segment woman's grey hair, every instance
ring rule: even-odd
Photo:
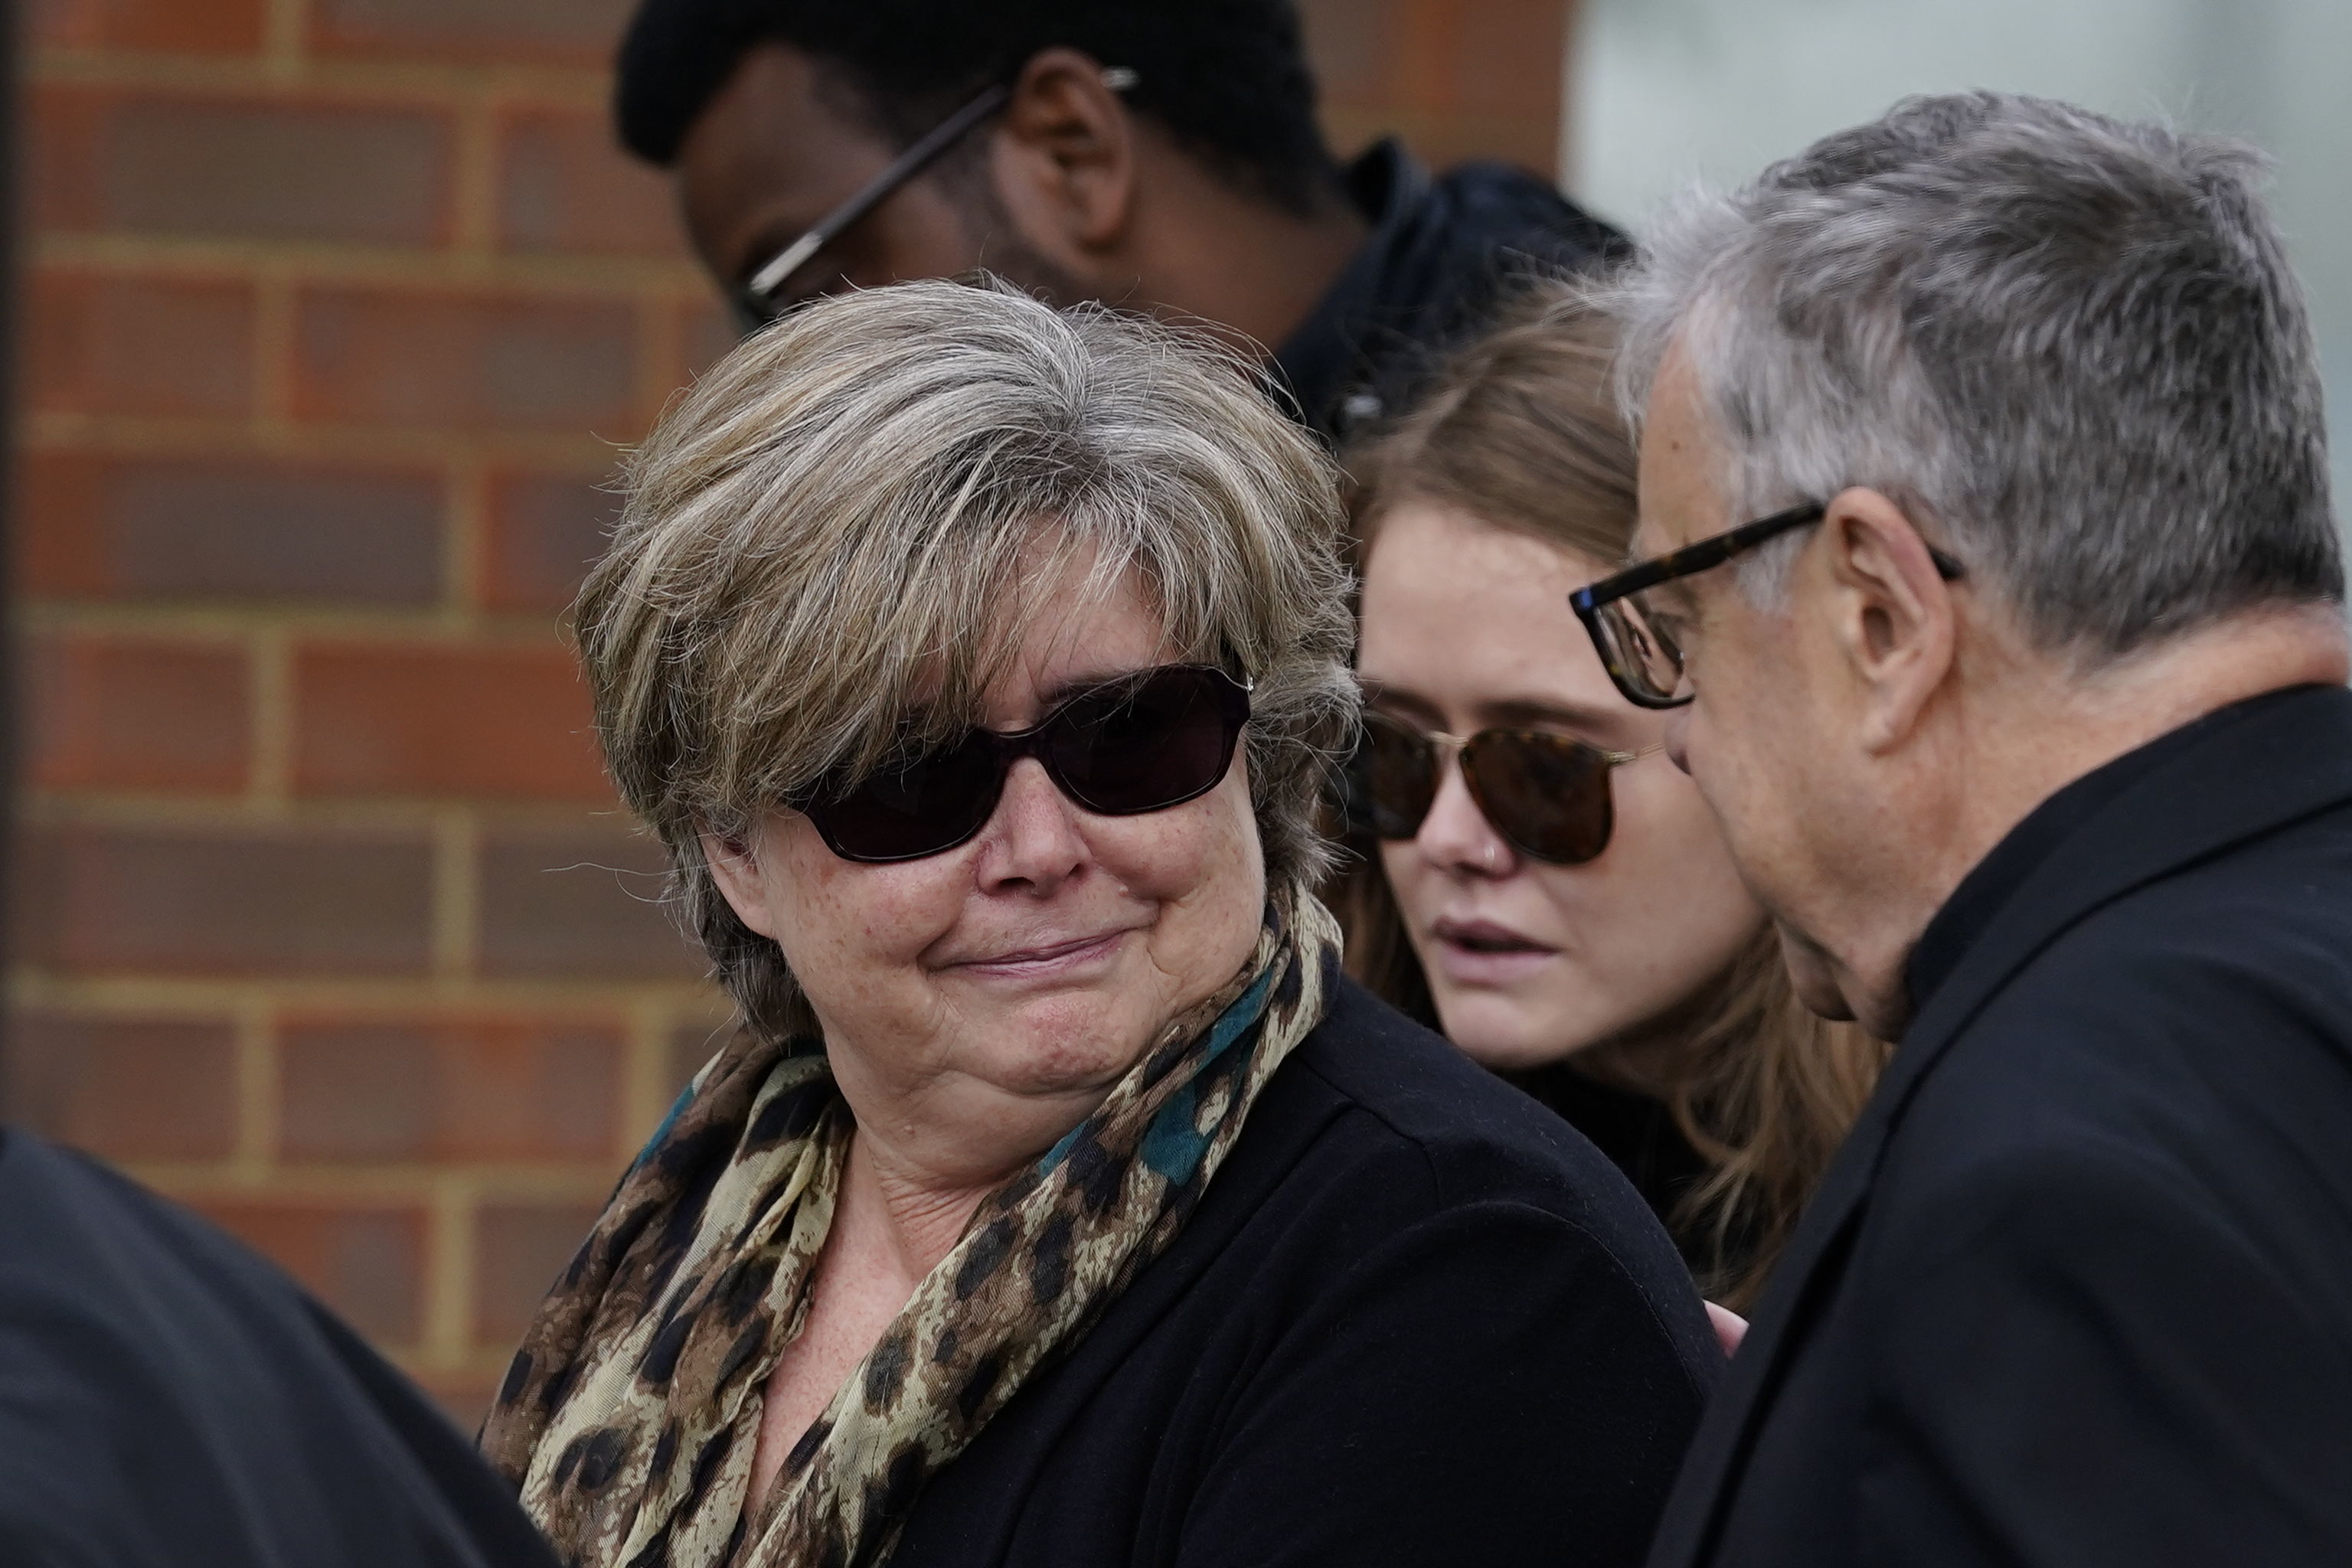
[[[2261,155],[2239,143],[2114,120],[2047,100],[1982,92],[1905,100],[1877,121],[1825,138],[1735,193],[1690,196],[1660,222],[1641,263],[1607,295],[1625,331],[1620,392],[1637,415],[1670,348],[1678,344],[1727,453],[1726,526],[1853,485],[1885,492],[2006,601],[2034,644],[2091,667],[2221,616],[2267,603],[2340,603],[2344,574],[2329,499],[2320,374],[2303,295],[2260,195]],[[1741,564],[1741,582],[1761,605],[1779,601],[1800,534]]]
[[[1206,340],[1092,306],[1062,312],[999,287],[922,281],[818,301],[740,345],[671,410],[626,466],[623,518],[575,605],[575,622],[608,764],[625,800],[667,845],[684,915],[751,1026],[781,1038],[815,1027],[782,953],[740,922],[703,859],[702,834],[730,840],[822,779],[838,783],[980,722],[984,692],[1040,618],[1066,619],[1086,601],[1132,584],[1157,611],[1170,658],[1215,664],[1255,683],[1244,753],[1270,882],[1313,880],[1328,865],[1317,814],[1328,767],[1350,738],[1357,716],[1336,471],[1318,446],[1277,410],[1254,368]]]

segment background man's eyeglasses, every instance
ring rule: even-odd
[[[1666,584],[1711,569],[1785,532],[1822,521],[1827,512],[1824,503],[1801,505],[1709,537],[1633,566],[1570,595],[1570,604],[1590,635],[1615,686],[1629,701],[1648,709],[1668,709],[1688,704],[1696,694],[1683,689],[1684,654],[1645,594]],[[1955,581],[1965,575],[1962,564],[1941,550],[1928,546],[1929,557],[1943,578]]]
[[[864,185],[761,266],[733,292],[736,311],[746,330],[755,330],[782,318],[807,296],[789,292],[784,287],[830,245],[896,192],[942,157],[978,124],[1003,109],[1012,97],[1011,88],[999,83],[983,90],[913,143]],[[1121,93],[1136,86],[1139,73],[1127,68],[1109,68],[1102,72],[1104,86]]]

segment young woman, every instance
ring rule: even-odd
[[[1743,888],[1697,789],[1662,752],[1665,717],[1622,700],[1566,603],[1569,593],[1622,563],[1635,522],[1635,453],[1611,396],[1609,330],[1560,284],[1538,284],[1494,331],[1461,353],[1413,412],[1350,463],[1362,485],[1360,666],[1370,731],[1357,789],[1378,847],[1343,892],[1349,968],[1389,1000],[1437,1023],[1461,1049],[1559,1112],[1613,1159],[1670,1227],[1710,1297],[1736,1307],[1749,1301],[1883,1062],[1883,1050],[1855,1029],[1818,1020],[1795,1001],[1764,913]]]

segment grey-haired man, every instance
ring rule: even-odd
[[[2243,149],[2029,99],[1981,94],[1910,100],[1667,221],[1622,295],[1629,388],[1643,405],[1641,563],[1576,597],[1625,695],[1677,712],[1669,748],[1703,786],[1812,1005],[1900,1042],[1884,1082],[1794,1239],[1683,1476],[1653,1568],[1717,1564],[2345,1564],[2352,1560],[2352,704],[2315,354],[2300,297]]]

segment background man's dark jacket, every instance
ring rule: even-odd
[[[219,1232],[89,1161],[12,1129],[0,1132],[0,1563],[20,1568],[551,1568],[556,1559],[467,1442],[401,1377],[277,1271]]]
[[[1307,423],[1337,446],[1383,417],[1401,414],[1445,350],[1475,334],[1515,279],[1533,272],[1588,271],[1626,253],[1626,241],[1614,229],[1570,203],[1551,185],[1523,169],[1478,160],[1435,177],[1392,140],[1377,143],[1347,169],[1347,193],[1373,230],[1365,245],[1308,317],[1277,350],[1276,363]]]
[[[2134,752],[2052,797],[1969,876],[1924,935],[1909,971],[1917,1013],[1878,1093],[1801,1226],[1692,1452],[1651,1561],[1653,1567],[2007,1564],[2053,1568],[2352,1564],[2352,692],[2306,687],[2232,707]]]

